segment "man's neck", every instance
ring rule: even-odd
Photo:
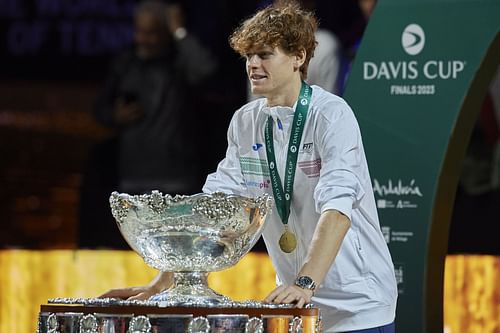
[[[276,106],[284,106],[293,107],[298,98],[300,92],[301,86],[301,79],[299,78],[290,84],[281,92],[275,95],[267,96],[267,103],[269,107]]]

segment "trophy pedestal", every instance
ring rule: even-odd
[[[198,306],[215,306],[231,302],[231,299],[225,296],[219,294],[210,288],[209,289],[207,279],[209,274],[205,272],[174,272],[174,283],[173,287],[153,296],[149,299],[150,301],[157,302],[162,306],[167,306],[171,307],[195,305]]]
[[[117,332],[130,333],[228,333],[314,333],[321,332],[321,324],[318,308],[304,308],[306,309],[273,307],[255,302],[251,307],[241,303],[235,307],[166,307],[133,305],[129,306],[121,305],[98,306],[92,305],[42,305],[40,310],[37,333],[71,332],[76,333],[113,333]]]

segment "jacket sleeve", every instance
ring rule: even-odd
[[[242,174],[240,165],[238,149],[236,119],[238,112],[237,112],[231,121],[227,135],[228,141],[228,145],[225,158],[220,162],[215,173],[208,175],[202,191],[206,193],[221,192],[229,194],[244,195],[247,190]]]
[[[320,123],[316,135],[316,139],[319,145],[322,166],[318,183],[315,189],[314,196],[317,212],[322,213],[329,209],[336,209],[351,219],[351,211],[359,204],[365,193],[362,180],[367,173],[366,165],[359,127],[352,111],[347,104],[334,104],[327,107],[338,107],[336,111],[329,110],[325,113],[333,115]]]

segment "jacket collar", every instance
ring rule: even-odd
[[[274,117],[285,118],[294,115],[297,102],[292,106],[294,107],[280,106],[273,106],[271,107],[267,106],[267,100],[263,103],[262,112],[268,115],[270,115]]]

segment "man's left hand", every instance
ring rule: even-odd
[[[265,302],[272,303],[280,304],[284,304],[291,303],[296,304],[296,307],[301,308],[306,304],[311,302],[311,298],[314,293],[310,290],[301,288],[297,286],[293,285],[282,285],[273,290],[265,299]]]

